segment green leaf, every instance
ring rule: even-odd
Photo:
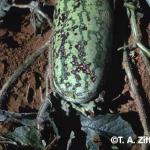
[[[88,138],[91,138],[92,134],[98,134],[102,136],[106,137],[110,139],[113,136],[122,136],[124,141],[125,141],[124,144],[128,145],[126,146],[131,146],[131,145],[126,143],[127,140],[130,135],[133,139],[136,137],[136,136],[130,124],[126,121],[121,118],[119,114],[106,114],[104,115],[100,115],[94,118],[88,118],[84,116],[81,116],[81,118],[82,130],[86,133]]]
[[[9,132],[6,136],[6,137],[11,139],[17,142],[22,146],[31,146],[36,148],[37,149],[41,149],[43,148],[43,144],[42,144],[37,131],[34,120],[30,121],[32,120],[27,120],[27,118],[25,122],[28,123],[30,122],[30,126],[21,126],[16,128],[13,132]]]

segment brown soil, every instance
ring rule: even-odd
[[[1,89],[3,85],[19,66],[23,63],[25,59],[33,53],[36,49],[41,47],[49,39],[50,35],[50,31],[45,32],[43,35],[35,36],[34,33],[33,28],[30,23],[29,17],[25,17],[24,23],[22,23],[20,31],[16,31],[10,30],[6,28],[1,28],[0,31],[1,38],[0,43],[0,69],[1,67],[0,76],[0,87]],[[39,106],[41,99],[41,92],[43,93],[45,89],[45,73],[47,62],[47,50],[45,53],[41,55],[29,69],[23,74],[13,86],[9,93],[8,101],[7,106],[9,111],[20,112],[28,112],[32,110],[37,110]]]

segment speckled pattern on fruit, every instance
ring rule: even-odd
[[[50,58],[52,65],[52,79],[54,88],[59,95],[64,99],[71,102],[81,104],[90,101],[94,97],[100,93],[99,89],[102,88],[104,77],[104,71],[109,61],[108,57],[111,52],[112,30],[112,13],[110,5],[108,0],[91,0],[93,1],[85,0],[64,0],[58,2],[55,9],[54,22],[54,34],[52,48],[52,55]]]

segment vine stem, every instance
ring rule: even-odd
[[[11,112],[3,110],[0,109],[0,115],[4,115],[10,117],[21,118],[31,116],[35,116],[38,114],[36,113],[21,113]]]
[[[49,42],[46,42],[43,46],[35,51],[32,55],[28,57],[18,69],[12,74],[3,86],[1,90],[0,91],[0,106],[2,106],[4,100],[7,95],[7,93],[10,88],[15,82],[26,69],[33,64],[34,61],[47,49],[48,49],[49,45]]]
[[[17,145],[17,143],[9,139],[2,136],[0,136],[0,144],[8,144]]]
[[[124,3],[124,5],[127,9],[127,14],[130,20],[132,34],[134,38],[135,42],[137,46],[138,47],[139,47],[142,52],[149,58],[150,58],[150,50],[143,45],[141,41],[141,33],[140,33],[138,28],[137,25],[136,14],[135,16],[136,5],[135,7],[133,3]]]
[[[146,113],[144,107],[143,100],[139,93],[138,88],[136,82],[136,80],[134,76],[131,68],[131,64],[130,64],[128,55],[127,50],[128,49],[124,49],[123,56],[123,66],[127,75],[129,82],[132,94],[133,94],[134,99],[137,106],[138,111],[142,126],[143,126],[144,132],[144,136],[150,136],[149,131],[148,123]],[[142,150],[146,150],[147,145],[146,144],[142,144]]]
[[[38,2],[32,2],[28,4],[17,4],[13,3],[12,6],[13,7],[19,8],[22,9],[26,9],[24,8],[30,9],[31,13],[32,11],[36,14],[37,13],[42,17],[47,20],[48,23],[51,28],[52,26],[51,20],[48,18],[48,16],[43,13],[39,8],[38,6]]]

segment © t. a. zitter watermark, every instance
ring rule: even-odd
[[[126,140],[123,136],[113,136],[113,138],[112,136],[110,140],[112,144],[126,144],[124,143],[131,144],[136,144],[134,143],[143,144],[149,144],[150,142],[150,137],[148,136],[138,136],[136,140],[136,142],[133,137],[129,136]]]

